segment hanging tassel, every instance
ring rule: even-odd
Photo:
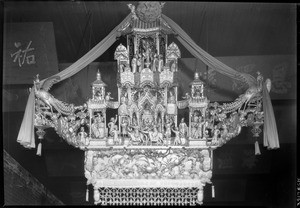
[[[215,192],[214,185],[211,186],[212,190],[212,198],[215,198]]]
[[[255,144],[255,155],[261,155],[261,154],[258,141],[256,141]]]
[[[41,156],[42,145],[40,141],[37,148],[37,152],[36,155]]]
[[[87,186],[86,193],[86,200],[88,203],[89,199],[89,190]]]

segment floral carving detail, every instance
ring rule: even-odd
[[[94,156],[90,158],[91,162],[85,161],[86,168],[85,169],[90,171],[94,181],[101,179],[195,179],[203,181],[203,183],[210,182],[211,174],[211,159],[208,150],[190,150],[186,151],[180,150],[125,150],[106,150],[108,151],[93,152]],[[90,167],[91,163],[93,168]]]
[[[154,21],[161,16],[161,13],[163,4],[161,4],[158,2],[140,2],[137,8],[136,13],[141,21],[148,23]]]

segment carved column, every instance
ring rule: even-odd
[[[177,105],[178,97],[177,92],[178,94],[177,87],[174,87],[175,95],[175,99],[176,109],[176,113],[174,117],[175,117],[174,122],[175,122],[175,126],[178,127],[177,125],[178,123],[177,119],[178,121],[177,117],[178,117]]]
[[[159,33],[156,33],[156,46],[158,56],[160,53],[160,49],[159,45],[160,45],[159,37]]]
[[[104,129],[105,133],[106,138],[107,136],[107,131],[108,133],[107,127],[106,114],[106,110],[103,110],[103,116],[105,127]]]
[[[189,137],[191,138],[191,124],[192,126],[191,122],[192,110],[192,108],[189,108],[189,131],[188,129],[189,133]]]
[[[137,38],[135,33],[134,38],[134,55],[137,54]]]
[[[92,118],[93,112],[90,108],[89,110],[89,137],[91,138],[92,122]]]
[[[167,101],[168,93],[167,86],[165,86],[164,93],[164,104],[167,108]]]

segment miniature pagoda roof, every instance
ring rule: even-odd
[[[99,69],[97,73],[97,78],[92,84],[92,86],[108,86],[102,81],[101,77],[101,73],[100,75]]]
[[[170,26],[164,21],[161,18],[161,10],[163,6],[163,4],[156,2],[139,2],[139,4],[136,9],[134,5],[130,4],[127,6],[131,9],[132,17],[131,21],[127,26],[121,33],[126,34],[134,32],[146,33],[151,32],[155,32],[160,31],[166,34],[170,34],[174,33]]]
[[[190,87],[192,85],[203,85],[204,84],[203,81],[201,81],[199,77],[199,73],[197,71],[194,76],[194,80],[190,83]]]

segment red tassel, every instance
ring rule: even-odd
[[[255,144],[255,155],[261,155],[261,154],[258,141],[256,141]]]
[[[41,156],[42,145],[40,141],[37,148],[37,152],[36,155]]]

